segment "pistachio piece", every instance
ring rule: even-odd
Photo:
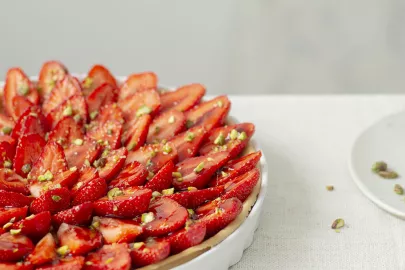
[[[64,256],[68,254],[69,253],[69,249],[67,245],[66,245],[59,247],[56,251],[60,256]]]
[[[10,134],[12,130],[12,128],[7,126],[6,126],[2,128],[2,132],[7,135],[8,134]]]
[[[15,235],[19,234],[21,231],[21,229],[12,229],[8,232],[10,232],[10,234]]]
[[[31,164],[26,164],[22,166],[21,170],[26,174],[30,172],[32,167],[31,168]]]
[[[86,77],[84,80],[83,84],[84,88],[90,88],[92,86],[93,80],[91,77]]]
[[[191,128],[194,124],[194,122],[190,120],[186,120],[186,126],[187,128]]]
[[[122,191],[118,188],[115,188],[111,189],[109,192],[108,190],[107,196],[109,200],[113,200],[116,197],[124,194],[123,191]]]
[[[132,247],[135,249],[137,249],[141,248],[144,244],[144,242],[135,242]]]
[[[399,175],[394,171],[379,171],[378,174],[380,176],[383,178],[388,179],[395,179],[399,177]]]
[[[377,161],[379,162],[375,162],[372,167],[372,171],[376,173],[380,172],[381,171],[386,171],[387,169],[387,163],[386,163],[382,161]]]
[[[150,213],[143,213],[141,217],[141,219],[142,223],[148,223],[154,220],[155,219],[154,214],[153,212],[148,212]]]
[[[187,142],[191,142],[193,141],[195,137],[194,133],[190,132],[187,132],[185,139]]]
[[[173,115],[169,117],[168,122],[170,124],[171,124],[175,122],[175,118]]]
[[[344,227],[345,223],[345,221],[343,219],[339,218],[337,219],[332,223],[331,228],[334,229],[339,229],[343,227]]]
[[[225,138],[223,134],[221,132],[214,141],[214,144],[219,145],[223,145],[225,142]]]
[[[168,154],[171,152],[172,152],[173,149],[172,148],[170,145],[166,143],[163,147],[163,153]]]
[[[63,116],[71,116],[73,114],[73,110],[71,106],[70,105],[66,107],[63,111]]]
[[[162,190],[162,194],[165,195],[172,195],[174,192],[174,188],[172,188],[168,189]]]
[[[237,139],[239,134],[237,130],[233,129],[232,130],[230,133],[230,137],[232,140],[236,140]]]
[[[129,151],[133,150],[136,146],[138,144],[136,142],[132,142],[128,144],[127,149]]]
[[[60,196],[56,195],[52,195],[52,200],[56,202],[60,201],[62,198]]]
[[[94,120],[98,115],[99,114],[98,111],[94,111],[90,113],[90,116],[91,120]]]
[[[243,140],[247,139],[247,134],[243,131],[239,134],[238,139],[243,141]]]
[[[5,160],[3,164],[4,168],[11,168],[12,166],[12,165],[11,161],[7,160]]]
[[[334,190],[334,186],[330,185],[326,186],[326,189],[329,191],[333,191]]]
[[[399,195],[403,195],[404,194],[404,190],[402,186],[398,184],[395,184],[394,188],[394,192]]]
[[[84,143],[83,139],[78,138],[73,141],[74,144],[79,146],[83,145],[83,141]]]
[[[146,114],[150,114],[152,111],[153,110],[149,107],[145,105],[143,105],[137,110],[136,115],[138,117],[139,117]]]
[[[204,168],[204,162],[200,162],[202,163],[199,163],[193,171],[197,173],[201,172]]]
[[[54,178],[53,177],[52,171],[51,173],[48,169],[43,175],[39,175],[38,177],[38,181],[42,182],[46,181],[50,181]]]

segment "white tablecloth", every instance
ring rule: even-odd
[[[384,116],[405,109],[405,95],[399,96],[378,95],[372,96],[266,96],[246,97],[236,96],[230,97],[233,103],[232,114],[241,121],[253,121],[256,125],[255,139],[260,143],[269,163],[269,186],[261,223],[255,235],[254,243],[245,253],[242,259],[232,270],[241,269],[405,269],[405,221],[397,219],[377,207],[360,192],[349,175],[347,162],[353,140],[362,130]],[[348,225],[338,233],[330,228],[332,222],[341,216]],[[332,192],[326,191],[325,185],[333,185],[336,189]]]

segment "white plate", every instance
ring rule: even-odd
[[[395,184],[399,184],[405,188],[405,111],[401,113],[389,116],[376,123],[364,131],[356,140],[353,146],[349,162],[349,169],[354,180],[360,189],[367,197],[384,210],[398,217],[405,219],[405,205],[404,196],[397,195],[393,190]],[[372,172],[371,167],[377,161],[385,161],[389,167],[399,173],[400,178],[394,180],[384,179]]]

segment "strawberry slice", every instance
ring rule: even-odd
[[[28,257],[28,260],[31,264],[36,265],[41,265],[52,261],[57,258],[56,249],[56,244],[54,239],[51,233],[48,233],[38,242],[33,251]]]
[[[103,196],[107,193],[107,185],[105,179],[101,178],[94,178],[96,179],[91,179],[83,181],[79,181],[73,188],[72,190],[73,196],[72,205],[77,205],[82,204],[86,202],[93,202],[97,200]]]
[[[70,193],[67,188],[61,187],[63,188],[59,188],[46,191],[33,201],[30,206],[30,211],[35,214],[46,211],[49,211],[52,215],[58,212],[70,208]]]
[[[213,174],[226,163],[229,159],[229,153],[225,152],[220,152],[209,155],[191,158],[185,160],[177,164],[176,167],[173,180],[173,185],[176,189],[180,190],[185,189],[188,187],[194,187],[198,189],[201,189],[205,187]]]
[[[14,222],[22,219],[26,217],[28,211],[28,207],[26,205],[25,207],[17,208],[0,208],[0,226],[3,227],[3,225],[12,221]]]
[[[66,67],[61,63],[57,61],[49,61],[44,63],[40,71],[38,85],[40,90],[39,91],[42,97],[47,97],[51,92],[57,83],[59,81],[63,79],[68,73],[68,71]]]
[[[6,142],[12,145],[16,146],[17,141],[12,137],[8,135],[0,135],[0,142]]]
[[[139,116],[148,114],[152,115],[152,116],[156,114],[160,107],[160,98],[158,92],[153,89],[147,90],[139,91],[120,100],[118,104],[122,111],[125,120],[129,121],[135,117],[139,117]]]
[[[12,131],[11,135],[14,139],[18,139],[24,135],[33,134],[37,133],[44,138],[47,131],[48,131],[48,127],[47,122],[45,117],[42,113],[40,108],[36,106],[32,106],[27,110],[18,118],[17,123]]]
[[[29,205],[31,203],[32,199],[23,195],[19,193],[8,191],[0,190],[0,207],[21,207]]]
[[[28,237],[19,234],[13,235],[9,233],[5,233],[0,236],[0,261],[7,262],[17,261],[21,259],[28,254],[34,249],[34,245]]]
[[[106,105],[112,104],[116,102],[117,102],[118,96],[118,89],[114,86],[108,83],[104,83],[92,91],[87,97],[88,108],[89,110],[90,115],[98,114],[101,108]]]
[[[15,108],[13,106],[13,98],[18,95],[18,96],[22,96],[26,98],[30,102],[34,104],[38,104],[39,100],[39,96],[37,91],[34,86],[24,72],[19,68],[13,68],[8,70],[6,77],[6,80],[4,88],[4,105],[5,111],[15,120],[19,119],[15,112]]]
[[[55,87],[50,93],[48,97],[44,102],[42,107],[45,114],[49,113],[56,108],[66,101],[66,100],[75,95],[81,95],[81,88],[79,83],[76,78],[69,75],[66,75],[62,80],[58,81]]]
[[[155,73],[151,72],[143,72],[145,73],[134,74],[130,75],[122,86],[120,90],[119,97],[120,100],[124,99],[131,95],[143,90],[152,89],[157,89],[158,79]]]
[[[234,197],[237,198],[243,202],[251,193],[254,188],[258,182],[260,177],[260,172],[258,168],[254,168],[253,170],[249,171],[242,175],[238,176],[225,184],[225,194],[220,198],[225,199]]]
[[[46,143],[44,139],[40,135],[36,134],[24,135],[21,139],[20,139],[16,149],[16,153],[14,158],[13,167],[16,173],[24,177],[26,177],[31,170],[32,166],[38,159]]]
[[[150,189],[146,189],[137,187],[131,187],[124,190],[120,190],[119,188],[115,188],[109,191],[107,196],[100,199],[94,203],[94,210],[95,214],[102,216],[106,216],[126,218],[133,218],[138,215],[146,211],[148,208],[151,197],[152,192]]]
[[[200,146],[206,137],[207,133],[201,126],[192,127],[192,128],[174,137],[170,141],[174,146],[177,150],[178,154],[178,158],[179,162],[192,157],[196,156],[200,147]]]
[[[74,207],[60,212],[52,216],[52,220],[54,224],[56,224],[58,228],[62,223],[65,223],[73,225],[85,225],[89,224],[92,216],[93,208],[93,204],[90,202],[85,202],[85,203],[75,206]]]
[[[113,88],[117,88],[117,84],[115,79],[114,77],[106,67],[97,64],[92,67],[88,73],[87,77],[83,80],[82,85],[84,94],[87,95],[91,93],[102,85],[105,84],[111,85]]]
[[[0,143],[0,154],[1,152],[0,161],[0,168],[11,168],[13,164],[12,165],[12,161],[15,155],[16,150],[16,146],[15,143],[10,144],[9,142],[3,141],[1,142]]]
[[[174,109],[179,111],[184,112],[190,109],[200,101],[205,94],[206,90],[204,86],[200,84],[189,84],[191,85],[186,85],[179,88],[174,91],[168,91],[161,94],[161,98],[162,106],[160,110],[165,111],[169,109]]]
[[[69,189],[77,182],[79,175],[77,168],[73,168],[60,173],[53,175],[53,173],[51,178],[51,172],[47,172],[42,176],[41,176],[44,180],[52,178],[53,179],[46,181],[38,181],[38,179],[33,180],[30,184],[29,188],[30,192],[33,197],[38,197],[44,192],[50,189],[60,188],[61,187],[65,187]]]
[[[174,164],[171,160],[165,164],[153,177],[153,178],[148,181],[145,186],[147,188],[151,189],[152,191],[156,191],[160,192],[165,189],[167,189],[171,187],[172,179],[172,174],[174,170]]]
[[[15,125],[15,123],[13,119],[12,118],[5,115],[1,113],[0,114],[0,128],[1,134],[7,135],[10,134]]]
[[[102,246],[102,238],[101,234],[94,230],[67,224],[62,222],[57,232],[57,236],[60,244],[62,248],[58,249],[65,253],[62,255],[67,255],[68,253],[74,255],[83,255],[89,252]],[[67,246],[67,249],[62,247]]]
[[[165,198],[169,198],[177,202],[181,205],[186,208],[193,209],[203,204],[208,201],[211,201],[219,197],[224,191],[224,186],[219,186],[217,187],[198,190],[192,188],[188,191],[181,192],[168,195],[164,195]]]
[[[101,126],[105,124],[106,122],[111,121],[117,121],[121,123],[123,123],[124,122],[122,110],[117,106],[117,103],[106,105],[102,107],[101,107],[100,111],[91,115],[91,119],[95,121],[90,123],[89,128],[90,129],[93,125],[97,125],[97,124]]]
[[[109,189],[115,188],[126,189],[124,188],[135,186],[139,186],[143,185],[145,181],[148,174],[148,172],[144,166],[138,162],[137,161],[133,161],[125,166],[121,172],[109,183]]]
[[[150,124],[152,119],[150,115],[143,115],[133,119],[125,123],[124,124],[124,130],[122,136],[122,143],[127,147],[128,151],[134,151],[140,148],[145,143],[148,133]]]
[[[171,254],[176,254],[186,249],[199,244],[203,241],[206,233],[206,228],[205,223],[197,222],[185,227],[185,228],[178,231],[172,234],[165,238],[166,241],[170,243],[170,248]]]
[[[111,218],[103,217],[99,217],[95,216],[93,220],[92,226],[96,228],[102,235],[104,239],[104,242],[109,244],[116,243],[128,243],[134,241],[143,231],[142,227],[139,224],[132,220],[126,220]]]
[[[89,166],[94,162],[101,152],[101,147],[98,143],[93,141],[86,137],[85,138],[82,143],[73,143],[64,151],[69,168],[75,167],[80,169],[85,166]]]
[[[54,141],[61,145],[65,149],[71,144],[76,142],[80,145],[80,139],[83,139],[84,135],[82,126],[77,123],[72,117],[68,116],[63,118],[58,122],[53,130],[49,134],[48,141]]]
[[[99,172],[99,176],[103,178],[108,182],[115,176],[117,175],[124,166],[125,162],[128,152],[123,146],[122,148],[115,150],[105,150],[100,158],[93,163],[93,165],[97,168]]]
[[[71,190],[71,193],[73,197],[75,196],[78,190],[82,187],[88,182],[94,179],[99,178],[98,170],[95,168],[86,166],[81,169],[79,173],[79,178],[77,182],[76,182]]]
[[[186,112],[187,126],[188,128],[199,125],[204,127],[208,131],[222,124],[226,117],[230,109],[231,104],[226,96],[220,96],[216,98],[209,101],[207,101],[196,106],[190,110]]]
[[[52,110],[47,116],[47,121],[50,126],[55,127],[58,122],[66,116],[71,116],[79,123],[86,123],[88,119],[88,114],[87,103],[82,95],[76,95],[72,96],[57,107]]]
[[[164,140],[169,140],[184,130],[186,120],[184,115],[182,112],[175,110],[171,110],[162,114],[155,118],[150,126],[147,139],[147,143],[158,143]]]
[[[46,212],[42,212],[36,215],[32,215],[25,218],[13,224],[10,228],[10,229],[17,230],[22,230],[19,232],[29,237],[34,240],[38,240],[40,239],[49,232],[51,225],[51,216],[50,214],[47,210]]]
[[[27,180],[23,178],[10,169],[2,168],[4,169],[0,169],[0,190],[10,191],[13,192],[20,193],[24,195],[30,195],[30,192],[27,186]],[[0,146],[1,148],[1,144],[0,142]]]
[[[89,129],[87,131],[87,136],[98,143],[102,146],[109,149],[113,150],[119,148],[121,143],[122,125],[119,121],[110,120],[100,125],[94,125]]]
[[[235,198],[231,198],[224,200],[213,201],[196,209],[196,213],[199,218],[199,222],[206,224],[206,238],[210,237],[218,232],[224,228],[236,218],[242,210],[243,205],[239,199]]]
[[[207,139],[208,141],[203,145],[199,151],[201,155],[205,155],[216,152],[221,151],[228,151],[232,158],[237,156],[244,149],[254,132],[255,126],[251,123],[241,123],[236,125],[226,126],[222,127],[211,130],[209,134]]]
[[[162,236],[175,231],[183,227],[188,217],[188,211],[183,207],[175,201],[168,198],[163,197],[152,202],[149,207],[149,212],[143,214],[141,219],[143,225],[144,231],[144,236]]]
[[[58,186],[58,183],[61,187],[65,187],[69,189],[72,188],[77,181],[80,175],[79,170],[78,172],[77,168],[72,168],[56,175],[53,182],[51,187],[52,187]]]
[[[16,114],[17,119],[29,108],[35,105],[32,103],[26,98],[22,96],[17,96],[19,95],[15,96],[14,96],[12,100],[12,104],[14,111],[15,116]]]
[[[61,258],[57,261],[50,265],[44,265],[35,269],[39,270],[81,270],[83,267],[85,262],[85,258],[82,256],[74,256],[72,257],[68,256],[70,257]]]
[[[96,270],[100,269],[107,270],[129,270],[131,267],[131,258],[129,254],[128,247],[126,244],[113,244],[111,245],[105,245],[100,249],[97,252],[91,253],[86,257],[86,267],[83,269],[89,270],[91,269]]]
[[[262,155],[260,151],[252,153],[241,157],[242,158],[231,160],[219,171],[217,173],[210,182],[209,186],[213,187],[214,186],[224,185],[225,184],[239,175],[243,174],[253,169],[259,161]]]
[[[138,242],[130,245],[131,249],[130,253],[132,260],[133,266],[137,268],[140,267],[156,263],[168,257],[170,253],[170,245],[167,241],[151,239],[145,242]]]
[[[164,144],[147,145],[138,149],[138,150],[129,153],[126,160],[126,164],[130,163],[134,161],[138,161],[147,168],[150,172],[155,173],[165,164],[171,160],[174,161],[177,159],[177,151],[175,147],[169,142]]]

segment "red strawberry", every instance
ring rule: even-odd
[[[99,230],[103,237],[105,242],[109,244],[114,243],[127,243],[135,240],[137,236],[139,236],[143,231],[142,227],[139,224],[132,220],[125,220],[112,218],[102,217],[94,217],[93,220],[92,226]]]
[[[206,90],[204,86],[200,84],[192,84],[184,86],[179,88],[174,91],[168,91],[161,94],[162,110],[163,111],[170,109],[174,109],[179,111],[184,112],[188,110],[198,103],[204,95]]]
[[[150,126],[147,139],[147,143],[158,143],[164,140],[169,140],[179,133],[184,130],[185,126],[185,122],[186,120],[184,115],[182,112],[175,110],[171,110],[161,114],[155,118]]]
[[[0,207],[21,207],[29,205],[31,202],[31,198],[25,196],[19,193],[8,191],[0,190]]]
[[[142,218],[137,218],[142,220],[144,231],[144,236],[162,236],[175,231],[183,227],[187,219],[188,215],[188,211],[183,207],[173,200],[163,197],[156,200],[151,203],[149,208],[149,212],[142,215]]]
[[[21,137],[17,146],[14,161],[13,167],[16,173],[17,173],[25,178],[31,170],[32,167],[39,157],[46,143],[44,139],[40,135],[36,134],[25,135],[25,136]]]
[[[112,104],[116,102],[118,98],[118,89],[114,86],[108,83],[104,83],[95,89],[88,95],[87,99],[88,107],[90,115],[93,113],[93,115],[99,113],[100,109],[101,108],[106,105]]]
[[[0,269],[9,270],[32,270],[33,268],[33,266],[29,263],[25,262],[9,263],[3,262],[5,263],[0,263]]]
[[[207,156],[203,156],[191,158],[185,160],[177,164],[173,180],[173,185],[176,189],[180,190],[185,189],[188,187],[194,187],[198,189],[204,188],[210,179],[213,174],[226,163],[229,159],[229,154],[226,152],[219,152]]]
[[[10,191],[20,193],[24,195],[30,195],[30,192],[27,186],[27,180],[23,178],[10,169],[2,168],[4,169],[0,169],[0,190]]]
[[[176,193],[170,195],[166,195],[163,197],[168,198],[174,200],[184,207],[187,208],[193,209],[199,206],[208,201],[209,201],[213,200],[219,197],[224,191],[224,187],[223,186],[219,186],[217,187],[198,190],[196,189],[191,189],[187,191]]]
[[[30,192],[33,197],[38,197],[44,192],[50,189],[60,188],[61,187],[65,187],[69,189],[77,182],[79,175],[79,171],[75,168],[70,169],[72,170],[67,170],[58,174],[54,176],[52,175],[52,181],[39,181],[36,179],[32,181],[29,187]],[[44,174],[42,179],[46,179],[46,177],[50,178],[51,176],[49,172]]]
[[[138,162],[137,161],[133,161],[133,162],[126,165],[125,166],[121,172],[109,183],[109,189],[116,188],[114,187],[119,188],[121,189],[134,186],[139,186],[143,185],[145,181],[148,174],[148,172],[144,166]]]
[[[81,142],[80,141],[76,141],[76,139],[83,139],[84,135],[83,129],[82,128],[72,117],[68,116],[60,120],[55,127],[49,134],[48,141],[54,141],[60,144],[63,148],[67,148],[70,144],[77,142]]]
[[[49,128],[45,117],[42,113],[40,108],[36,106],[32,106],[27,110],[18,118],[17,122],[12,131],[11,136],[16,140],[25,135],[37,133],[42,137],[44,137]]]
[[[86,263],[85,270],[129,270],[131,267],[131,258],[128,251],[128,246],[125,244],[114,244],[110,245],[105,245],[100,249],[97,252],[91,253],[86,257]]]
[[[14,223],[10,228],[16,230],[17,230],[21,229],[21,233],[29,237],[34,240],[38,240],[40,239],[49,232],[51,225],[51,217],[50,212],[46,211],[47,212],[42,212],[38,214],[29,216],[19,221]]]
[[[47,264],[37,268],[37,270],[80,270],[82,269],[84,265],[85,259],[83,256],[74,256],[72,257],[68,256],[70,257],[61,258],[57,261],[50,265]]]
[[[107,83],[112,86],[112,87],[117,88],[117,84],[115,79],[114,77],[107,68],[101,65],[94,65],[90,70],[88,73],[87,77],[83,80],[82,85],[84,94],[87,95],[91,93],[102,85],[106,83]]]
[[[17,208],[0,208],[0,227],[2,227],[7,223],[11,222],[10,221],[14,222],[22,219],[26,217],[28,211],[28,207],[26,205],[25,207]]]
[[[261,156],[261,151],[256,152],[252,153],[237,159],[231,160],[219,171],[217,173],[210,182],[208,186],[217,186],[225,184],[237,176],[246,172],[254,168],[259,161]]]
[[[3,141],[1,142],[0,143],[0,154],[1,152],[0,159],[0,168],[11,168],[12,166],[12,161],[15,155],[16,150],[16,146],[15,143],[10,144],[9,142]]]
[[[115,149],[119,148],[121,143],[122,125],[119,121],[111,120],[99,125],[95,125],[90,128],[87,132],[87,136],[101,145],[106,148],[111,149]]]
[[[145,185],[145,187],[150,189],[153,191],[159,191],[159,192],[165,189],[167,189],[171,187],[172,179],[172,173],[174,170],[174,164],[171,160],[165,164],[153,177],[153,178],[148,181]]]
[[[185,227],[185,228],[178,231],[172,234],[165,238],[166,241],[170,243],[170,250],[172,254],[176,254],[186,249],[199,244],[203,241],[206,233],[206,227],[204,223],[198,222]]]
[[[107,190],[107,185],[105,179],[101,178],[94,178],[96,179],[92,179],[85,181],[79,181],[73,189],[72,189],[72,193],[74,192],[72,203],[72,205],[78,205],[87,202],[93,202],[97,200],[106,194]],[[75,189],[76,187],[76,191],[73,191],[74,188]]]
[[[43,103],[43,107],[44,114],[49,114],[53,110],[59,106],[72,96],[77,95],[81,95],[81,88],[79,83],[76,78],[69,75],[66,75],[63,79],[58,81],[53,89]]]
[[[115,188],[109,191],[107,196],[100,199],[94,203],[94,210],[95,214],[102,216],[106,216],[126,218],[133,218],[138,215],[146,211],[148,207],[151,197],[152,191],[148,189],[140,188],[136,187],[133,187],[122,190]]]
[[[14,97],[18,95],[25,97],[29,101],[34,104],[38,104],[39,100],[39,96],[37,91],[24,72],[19,68],[13,68],[7,71],[6,80],[4,88],[4,106],[7,113],[16,121],[18,117],[15,113],[15,109],[12,102]]]
[[[5,233],[0,236],[0,261],[7,262],[17,261],[21,259],[28,254],[34,249],[34,245],[28,237],[19,234],[13,235],[9,233]]]
[[[90,166],[96,159],[99,155],[101,151],[101,146],[96,142],[89,139],[85,137],[82,144],[81,142],[76,144],[74,143],[67,148],[64,151],[69,168],[75,167],[80,169],[84,166]]]
[[[85,202],[85,203],[78,205],[66,210],[60,212],[52,216],[52,220],[55,225],[60,226],[60,224],[65,223],[73,225],[85,225],[89,224],[90,221],[92,216],[93,208],[93,204],[90,202]]]
[[[206,233],[206,237],[210,237],[227,226],[231,222],[237,217],[242,210],[243,205],[239,199],[235,198],[230,198],[230,199],[214,201],[208,203],[196,209],[196,213],[199,217],[199,221],[205,224],[207,229]]]
[[[67,223],[62,223],[59,228],[57,232],[57,236],[61,247],[67,246],[69,254],[76,255],[82,255],[87,253],[102,246],[102,236],[98,231],[72,225],[66,224]]]
[[[136,93],[142,90],[151,89],[156,89],[157,87],[158,79],[155,73],[151,72],[143,72],[145,73],[134,74],[130,75],[126,81],[122,86],[120,90],[119,97],[120,100],[124,99],[131,95]]]
[[[5,115],[1,113],[0,114],[0,129],[1,133],[6,135],[10,134],[15,125],[15,123],[13,119],[12,118]]]
[[[199,125],[203,126],[207,131],[208,131],[222,124],[228,113],[230,109],[231,104],[226,96],[220,96],[216,98],[209,101],[207,101],[196,106],[190,110],[186,114],[187,124],[188,128]]]
[[[8,135],[0,135],[0,142],[6,142],[12,145],[16,146],[17,140],[12,137]]]
[[[68,189],[72,188],[77,181],[80,175],[78,170],[76,169],[78,168],[72,168],[56,175],[52,183],[54,185],[52,186],[57,186],[58,184],[62,187],[67,187]]]
[[[171,160],[174,161],[177,159],[177,151],[171,143],[167,143],[165,144],[157,144],[144,146],[137,150],[129,153],[126,160],[126,164],[136,161],[140,162],[142,164],[147,167],[150,172],[155,173],[165,164]]]
[[[97,168],[99,172],[99,176],[103,178],[108,182],[115,176],[118,174],[123,167],[125,163],[126,155],[127,157],[128,151],[123,146],[122,148],[115,150],[105,150],[103,153],[102,157],[101,157],[92,164]]]
[[[170,253],[170,245],[167,241],[161,240],[156,241],[156,240],[151,239],[146,242],[139,242],[129,246],[132,248],[130,254],[132,259],[132,263],[136,268],[156,263],[168,257]]]
[[[97,113],[93,113],[91,116],[92,120],[94,120],[90,125],[91,128],[92,123],[97,124],[101,126],[107,122],[110,121],[117,121],[121,123],[123,123],[124,122],[122,110],[117,106],[117,103],[112,103],[114,104],[104,105]]]
[[[42,97],[47,97],[53,89],[57,83],[59,81],[63,79],[68,72],[67,68],[61,63],[57,61],[50,61],[44,63],[40,71],[38,85],[40,89],[40,93]]]
[[[51,233],[48,233],[38,242],[33,251],[28,257],[28,260],[31,264],[36,265],[41,265],[52,261],[57,258],[56,249],[56,244],[54,239]]]
[[[30,206],[30,211],[35,214],[46,211],[50,211],[52,215],[58,212],[69,208],[70,204],[70,191],[66,188],[58,188],[56,189],[48,190],[33,201]]]
[[[47,116],[47,121],[49,125],[53,127],[62,119],[66,116],[71,116],[79,123],[86,123],[88,119],[88,112],[87,105],[83,96],[81,95],[74,95],[69,98],[57,107],[52,110]]]
[[[188,158],[194,157],[197,154],[200,147],[207,134],[205,130],[200,126],[195,126],[171,139],[170,141],[174,146],[177,150],[178,154],[178,158],[179,162],[180,162]]]
[[[16,95],[16,96],[13,97],[12,104],[16,118],[17,119],[29,108],[32,106],[34,106],[34,104],[32,103],[27,99],[25,97]]]
[[[78,190],[82,187],[88,182],[94,179],[99,178],[98,170],[95,168],[86,166],[81,169],[79,173],[79,178],[77,182],[76,182],[71,190],[71,193],[73,197],[75,196]]]
[[[129,151],[134,151],[140,148],[145,143],[147,136],[152,117],[149,115],[143,115],[133,119],[129,121],[124,124],[124,130],[122,136],[122,143],[126,146]]]
[[[225,199],[235,197],[242,201],[242,202],[245,201],[248,196],[249,196],[259,180],[260,176],[260,172],[258,168],[254,168],[254,169],[243,174],[235,178],[229,182],[225,184],[225,194],[220,198]]]
[[[155,89],[139,91],[126,97],[120,100],[118,104],[122,111],[124,116],[125,120],[129,121],[135,117],[139,117],[139,116],[148,114],[152,115],[152,116],[156,114],[160,107],[160,99],[159,95]]]

